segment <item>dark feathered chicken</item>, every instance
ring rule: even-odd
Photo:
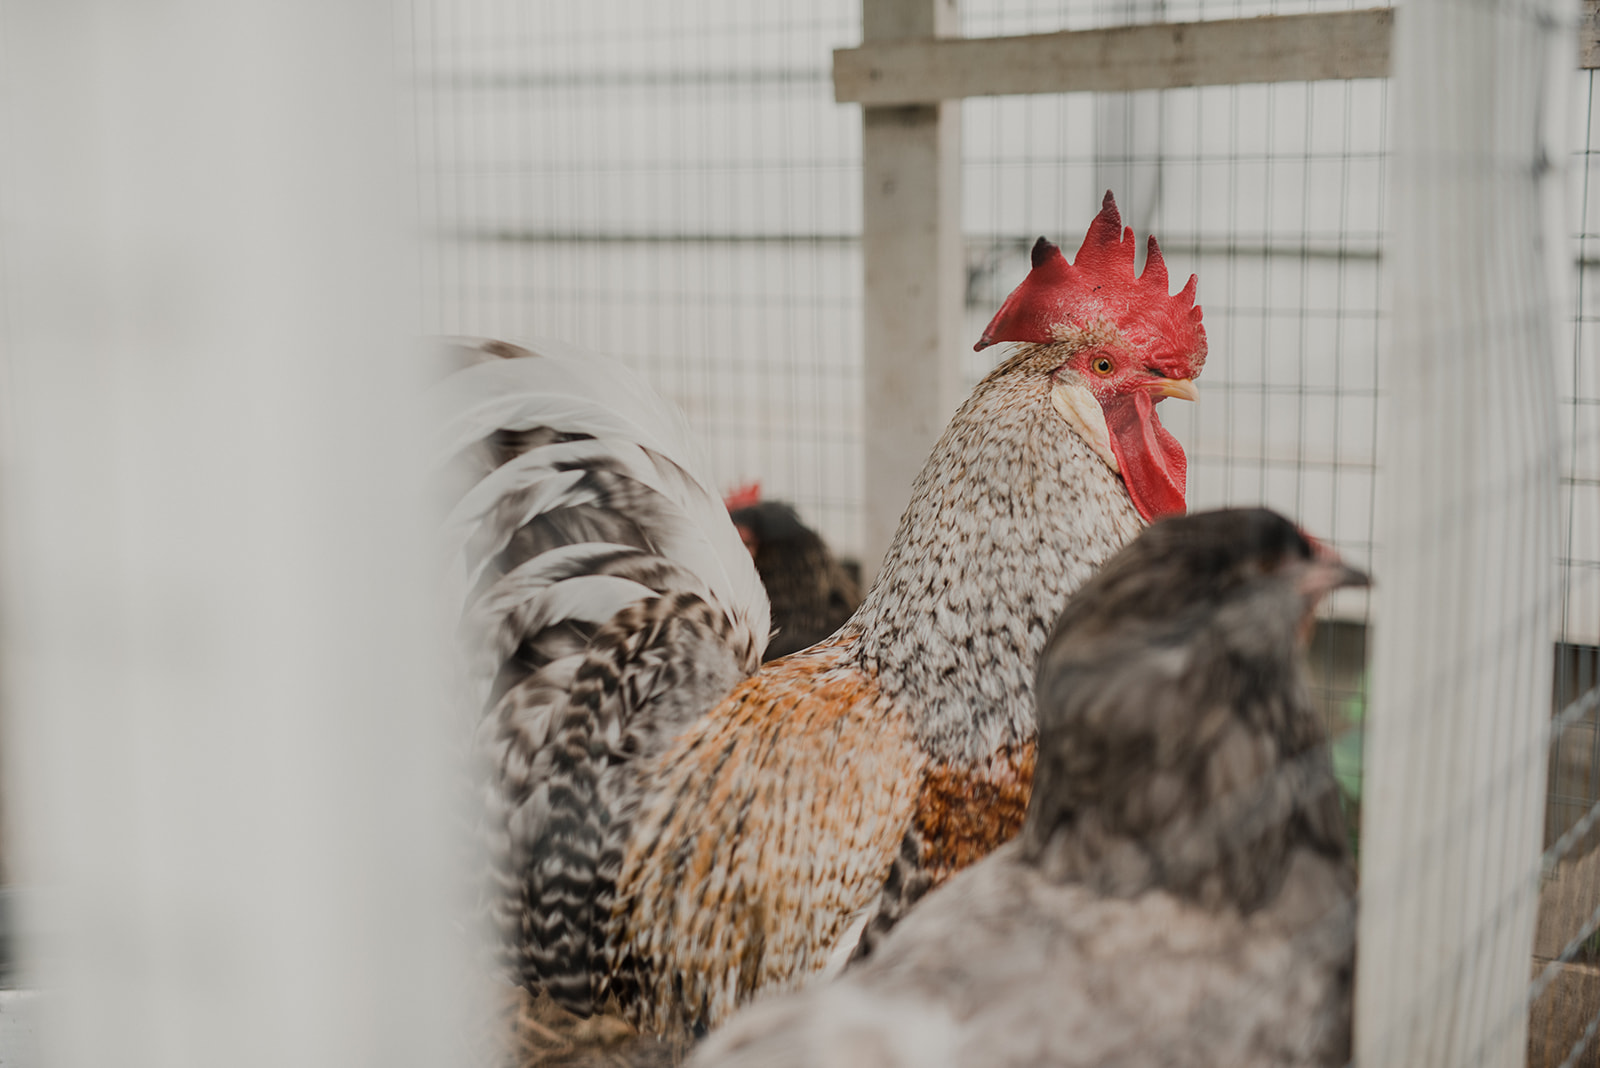
[[[859,587],[819,534],[804,524],[793,508],[783,502],[756,499],[735,508],[730,498],[730,515],[752,557],[770,601],[772,634],[762,660],[770,661],[810,647],[830,636],[847,621],[860,602]]]
[[[1302,655],[1313,608],[1327,590],[1366,580],[1270,511],[1226,511],[1160,521],[1114,559],[1069,603],[1042,657],[1037,688],[1040,735],[1035,786],[1021,837],[929,897],[859,966],[837,983],[753,1007],[710,1038],[692,1063],[703,1068],[828,1066],[1176,1065],[1239,1068],[1342,1065],[1349,1054],[1354,881],[1324,734],[1307,694]]]

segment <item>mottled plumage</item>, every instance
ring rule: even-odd
[[[750,548],[771,605],[772,636],[763,657],[766,662],[802,650],[832,635],[851,616],[861,600],[858,585],[819,534],[805,525],[792,507],[779,501],[760,501],[733,509],[730,515]]]
[[[1178,338],[1118,330],[1125,307],[1095,301],[1094,279],[1132,277],[1133,245],[1109,200],[1084,241],[1094,263],[1072,276],[1072,316],[1017,349],[979,384],[934,447],[872,590],[834,638],[756,671],[767,633],[767,606],[749,557],[694,462],[680,418],[614,364],[490,344],[457,354],[465,369],[444,383],[445,448],[460,496],[448,525],[463,610],[461,646],[470,701],[481,702],[486,837],[493,870],[486,901],[512,979],[582,1016],[613,1006],[647,1034],[711,1028],[754,994],[796,986],[886,931],[923,891],[1012,837],[1020,825],[1034,760],[1034,661],[1067,596],[1182,488],[1182,454],[1152,415],[1156,397],[1191,396],[1205,350],[1192,285],[1174,301]],[[1119,454],[1166,479],[1139,505],[1116,472]],[[1016,340],[992,325],[988,340]]]
[[[1058,354],[1028,348],[995,369],[958,413],[930,457],[874,589],[838,638],[765,667],[684,731],[662,758],[639,768],[639,798],[622,810],[628,833],[618,843],[613,925],[607,930],[605,996],[616,995],[640,1027],[657,1032],[711,1025],[758,991],[790,988],[827,965],[853,922],[876,911],[897,854],[910,836],[923,854],[952,852],[956,843],[926,839],[917,824],[919,799],[937,782],[945,805],[967,810],[964,860],[979,857],[1015,834],[1020,822],[979,806],[997,754],[1019,752],[1030,761],[1034,733],[1032,678],[1035,659],[1067,595],[1142,526],[1116,477],[1061,421],[1046,399]],[[956,865],[918,856],[936,881]],[[1009,788],[1025,792],[1027,779],[1010,773]]]
[[[691,1062],[698,1068],[775,1068],[1054,1065],[1066,1066],[1181,1065],[1239,1068],[1342,1065],[1349,1053],[1354,881],[1323,732],[1306,690],[1302,636],[1317,601],[1333,586],[1365,581],[1272,512],[1234,511],[1163,520],[1110,562],[1068,605],[1039,662],[1039,757],[1022,836],[938,889],[841,981],[751,1007],[709,1039]]]

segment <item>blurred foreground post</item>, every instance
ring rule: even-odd
[[[447,739],[424,641],[415,346],[410,339],[410,202],[404,192],[395,10],[386,0],[331,4],[301,0],[16,0],[0,7],[0,97],[6,139],[0,188],[5,310],[4,589],[5,775],[15,875],[45,902],[32,977],[49,995],[45,1049],[50,1065],[93,1067],[448,1065],[456,950],[449,931]]]
[[[1573,12],[1563,0],[1416,0],[1395,18],[1392,204],[1393,348],[1387,362],[1373,697],[1366,741],[1356,1056],[1363,1068],[1521,1064],[1526,1041],[1526,999],[1540,857],[1555,602],[1555,328],[1565,269],[1558,176],[1568,153],[1561,118],[1573,68]]]

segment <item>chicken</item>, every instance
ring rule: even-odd
[[[809,647],[834,633],[853,613],[860,601],[858,584],[818,533],[806,526],[792,507],[784,503],[760,498],[759,484],[751,484],[725,499],[731,517],[754,562],[770,601],[772,633],[762,659],[767,662]]]
[[[943,433],[921,473],[875,584],[847,625],[823,643],[761,668],[769,615],[757,575],[722,506],[696,467],[683,421],[619,366],[492,343],[455,349],[465,368],[441,383],[442,443],[459,495],[446,529],[462,610],[460,632],[469,705],[484,709],[476,732],[484,766],[484,825],[491,870],[485,904],[511,978],[579,1015],[615,1009],[647,1035],[704,1031],[758,992],[790,988],[871,945],[926,890],[1009,839],[1020,826],[1034,767],[1034,661],[1067,596],[1149,520],[1184,509],[1185,456],[1153,410],[1161,396],[1193,397],[1206,345],[1193,277],[1175,298],[1153,237],[1143,275],[1134,276],[1134,243],[1108,194],[1073,264],[1041,238],[1028,276],[1004,304],[978,344],[1021,343],[978,385]]]
[[[861,1068],[1154,1065],[1230,1068],[1345,1065],[1350,1051],[1354,878],[1324,733],[1309,696],[1303,659],[1315,603],[1332,588],[1367,581],[1272,512],[1218,511],[1158,522],[1086,584],[1069,604],[1042,654],[1038,680],[1039,758],[1028,815],[1020,836],[923,901],[868,960],[839,981],[751,1007],[707,1040],[691,1062],[695,1068]]]

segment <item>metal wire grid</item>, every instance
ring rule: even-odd
[[[514,4],[493,0],[419,0],[415,6],[423,210],[436,236],[421,299],[423,327],[432,332],[563,338],[627,358],[690,414],[724,487],[761,477],[769,494],[790,499],[845,553],[858,546],[860,443],[859,108],[832,104],[826,56],[860,34],[855,4],[804,14],[705,2],[667,15],[652,8]],[[1190,454],[1190,499],[1196,507],[1265,502],[1296,516],[1358,563],[1371,556],[1384,152],[1385,83],[1357,82],[968,100],[964,105],[964,218],[969,241],[968,333],[973,338],[1027,268],[1027,249],[1041,232],[1073,250],[1106,185],[1117,188],[1132,223],[1159,234],[1174,276],[1198,271],[1212,347],[1200,405],[1164,404],[1164,419]],[[972,35],[1031,32],[1128,20],[1128,3],[964,4],[964,31]],[[1359,713],[1365,640],[1359,626],[1329,629],[1318,641],[1319,690],[1334,726]],[[1153,117],[1158,128],[1106,147],[1106,123]],[[1219,2],[1185,9],[1181,17],[1240,17],[1264,6]],[[1365,601],[1342,603],[1340,618],[1365,623]],[[993,362],[991,352],[968,358],[972,382]],[[1153,191],[1134,204],[1126,190]]]
[[[1154,231],[1175,281],[1197,272],[1211,347],[1199,405],[1163,404],[1163,421],[1185,446],[1191,508],[1263,503],[1294,516],[1356,564],[1369,567],[1373,553],[1379,359],[1385,347],[1381,263],[1386,153],[1387,82],[1353,82],[1218,87],[1160,92],[967,100],[964,106],[966,227],[969,237],[969,330],[973,335],[1025,272],[1031,239],[1042,232],[1072,250],[1106,187],[1114,189],[1141,242]],[[963,32],[970,37],[1040,33],[1160,20],[1187,21],[1355,9],[1366,3],[1311,0],[1002,0],[963,6]],[[1337,739],[1337,763],[1358,815],[1369,603],[1365,594],[1346,593],[1333,603],[1312,647],[1314,692]],[[971,360],[968,377],[980,376],[988,362]]]
[[[1562,644],[1555,651],[1555,724],[1552,732],[1545,828],[1545,870],[1556,877],[1548,888],[1536,953],[1552,961],[1543,966],[1533,988],[1532,1001],[1550,1019],[1565,1017],[1566,1026],[1532,1038],[1558,1047],[1568,1039],[1573,1015],[1589,1014],[1585,1030],[1566,1052],[1563,1065],[1589,1063],[1600,1021],[1587,1000],[1559,987],[1558,981],[1583,982],[1583,977],[1562,976],[1555,965],[1569,960],[1594,964],[1600,957],[1593,932],[1599,917],[1592,874],[1600,824],[1600,329],[1600,169],[1600,84],[1591,70],[1581,76],[1582,145],[1574,159],[1572,218],[1576,221],[1574,307],[1564,366],[1557,367],[1562,444],[1560,544]],[[1562,880],[1580,885],[1579,893],[1564,892]]]
[[[759,476],[770,495],[788,498],[846,553],[858,546],[860,338],[859,109],[831,102],[828,54],[859,39],[859,6],[836,2],[799,13],[770,4],[564,5],[485,0],[418,0],[413,7],[419,83],[420,206],[435,235],[422,287],[419,316],[426,331],[566,339],[627,358],[690,414],[724,487]],[[1358,564],[1373,555],[1379,362],[1387,344],[1382,292],[1387,83],[1351,82],[970,100],[964,104],[964,216],[968,239],[968,333],[974,337],[1027,267],[1027,249],[1041,232],[1073,250],[1106,184],[1149,193],[1123,202],[1130,223],[1159,235],[1173,276],[1197,272],[1212,350],[1198,406],[1163,404],[1163,418],[1189,452],[1191,505],[1266,503],[1296,517]],[[1552,746],[1547,835],[1551,863],[1592,846],[1594,834],[1559,837],[1592,815],[1600,790],[1600,710],[1576,704],[1600,671],[1600,361],[1596,354],[1600,197],[1590,192],[1600,157],[1592,108],[1579,168],[1579,262],[1570,367],[1563,369],[1563,646],[1557,653],[1555,708],[1573,708]],[[964,3],[963,31],[974,36],[1081,28],[1147,18],[1219,18],[1362,7],[1362,3],[1110,2],[1007,3]],[[1339,601],[1313,648],[1321,699],[1336,731],[1354,725],[1364,711],[1367,601]],[[1360,747],[1347,746],[1345,782],[1359,794]],[[974,381],[993,361],[982,353],[966,365]]]
[[[1556,654],[1556,705],[1564,708],[1600,684],[1600,518],[1600,328],[1600,143],[1600,88],[1591,70],[1581,78],[1585,96],[1583,146],[1574,159],[1574,183],[1577,267],[1574,314],[1567,365],[1558,369],[1563,444],[1561,549],[1558,560],[1563,580],[1562,625],[1568,642]],[[1552,740],[1547,837],[1550,841],[1585,817],[1600,795],[1600,730],[1593,709]],[[1589,835],[1576,846],[1593,849],[1597,836]]]
[[[859,8],[842,2],[805,12],[711,2],[688,6],[515,4],[504,0],[420,0],[413,6],[419,84],[420,204],[435,234],[419,302],[425,331],[523,337],[555,336],[624,357],[685,409],[703,436],[714,475],[726,486],[761,477],[769,493],[790,499],[847,553],[858,546],[860,327],[859,108],[832,104],[826,57],[859,36]],[[1370,541],[1371,388],[1376,279],[1376,238],[1375,195],[1347,196],[1381,184],[1382,153],[1359,135],[1382,125],[1382,85],[1231,88],[1154,94],[1165,120],[1155,155],[1107,157],[1093,138],[1097,101],[1092,95],[967,101],[965,169],[972,337],[1026,267],[1026,248],[1040,231],[1070,244],[1098,203],[1097,182],[1147,171],[1163,184],[1157,210],[1136,223],[1156,222],[1176,271],[1198,269],[1212,337],[1260,355],[1254,381],[1224,382],[1227,364],[1213,355],[1201,411],[1166,415],[1190,451],[1196,504],[1265,499],[1298,515],[1349,550]],[[964,5],[967,33],[1027,32],[1125,19],[1127,4],[991,4]],[[1308,457],[1299,428],[1277,417],[1287,394],[1307,420],[1334,420],[1338,455]],[[1364,343],[1363,382],[1298,381],[1298,365],[1344,376]],[[1255,14],[1256,6],[1229,3],[1194,9],[1193,18]],[[1330,338],[1347,351],[1335,360],[1304,355]],[[1308,194],[1299,210],[1281,193],[1299,183]]]
[[[1381,261],[1386,83],[1370,81],[1193,89],[1127,95],[1125,103],[1107,95],[979,99],[966,102],[966,222],[970,250],[969,333],[975,337],[1004,296],[1026,272],[1032,239],[1043,232],[1073,252],[1105,187],[1115,188],[1140,239],[1156,232],[1175,283],[1196,272],[1211,347],[1198,404],[1165,403],[1161,415],[1189,455],[1189,498],[1192,508],[1264,503],[1295,517],[1361,567],[1372,560],[1379,359],[1384,346]],[[1313,649],[1315,693],[1340,747],[1336,751],[1356,818],[1361,762],[1359,724],[1364,713],[1367,601],[1364,593],[1338,600]],[[1124,154],[1104,154],[1105,119],[1141,120],[1157,129],[1111,139]],[[991,363],[985,352],[968,362],[969,377],[976,379]]]
[[[1371,487],[1376,465],[1377,360],[1381,346],[1382,129],[1386,90],[1381,81],[1225,87],[1137,95],[1158,103],[1162,132],[1158,151],[1146,156],[1095,156],[1093,99],[1086,96],[987,99],[967,101],[966,218],[974,250],[968,316],[973,336],[1027,269],[1027,249],[1041,232],[1074,251],[1103,190],[1099,180],[1120,169],[1131,176],[1130,184],[1159,190],[1152,204],[1123,209],[1151,217],[1137,227],[1156,231],[1175,281],[1197,272],[1211,347],[1199,405],[1164,404],[1161,418],[1183,441],[1190,458],[1190,504],[1195,507],[1264,502],[1295,515],[1358,562],[1368,562],[1372,538]],[[993,363],[980,353],[968,368],[973,378]]]
[[[1368,565],[1373,551],[1377,446],[1378,362],[1387,342],[1381,302],[1387,82],[1221,87],[1153,93],[968,100],[964,106],[966,227],[969,239],[968,333],[974,335],[1028,268],[1028,248],[1041,232],[1073,252],[1104,189],[1113,188],[1139,238],[1156,233],[1175,283],[1196,272],[1211,347],[1198,404],[1163,403],[1162,420],[1183,443],[1189,459],[1189,498],[1192,508],[1265,503],[1295,517],[1352,561]],[[1312,651],[1313,689],[1333,738],[1331,750],[1345,799],[1352,842],[1359,827],[1369,603],[1363,594],[1342,599],[1316,632]],[[1035,19],[989,32],[1028,32],[1056,28]],[[973,379],[991,363],[980,354],[967,365]]]
[[[503,0],[420,0],[415,4],[423,210],[437,235],[423,287],[423,325],[428,331],[567,340],[626,359],[688,413],[722,489],[760,478],[766,495],[788,500],[847,553],[859,545],[861,317],[860,110],[831,102],[831,49],[860,39],[860,6],[847,0],[804,6],[712,0],[676,5],[513,3]]]

